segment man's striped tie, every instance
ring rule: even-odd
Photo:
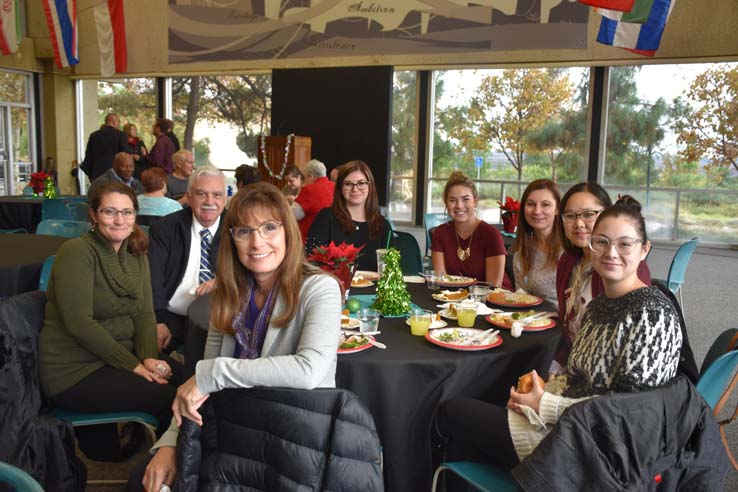
[[[211,232],[207,229],[200,230],[201,239],[201,243],[200,247],[201,251],[200,260],[199,279],[199,283],[206,282],[214,277],[213,270],[210,260],[211,244]]]

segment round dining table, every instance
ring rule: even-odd
[[[386,350],[375,347],[355,353],[338,355],[336,384],[355,393],[373,415],[383,449],[383,461],[386,491],[430,491],[433,468],[431,437],[433,417],[438,406],[445,400],[462,397],[476,398],[505,405],[511,386],[516,384],[518,377],[534,369],[545,375],[553,358],[560,336],[559,327],[537,332],[524,332],[520,338],[513,338],[508,330],[501,330],[502,344],[491,349],[473,352],[453,350],[432,344],[423,337],[412,335],[404,318],[381,318],[376,340],[386,345]],[[184,359],[202,358],[209,314],[209,298],[205,296],[193,302],[188,312],[188,347]],[[436,311],[438,303],[424,284],[407,284],[413,304]],[[483,316],[477,316],[475,328],[486,329],[492,327]],[[351,294],[374,294],[374,287],[360,289],[352,288]],[[538,311],[552,310],[554,306],[544,305],[534,308]],[[449,327],[457,326],[455,321],[449,321]]]
[[[70,239],[56,236],[29,234],[0,234],[0,281],[0,297],[5,297],[37,289],[43,264],[47,257],[56,254],[61,245]]]

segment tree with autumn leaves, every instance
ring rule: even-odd
[[[482,79],[478,92],[471,100],[468,106],[451,108],[448,112],[451,134],[456,141],[456,150],[466,155],[468,161],[472,161],[475,154],[487,152],[491,146],[500,151],[515,170],[518,180],[522,181],[526,154],[539,150],[541,146],[536,147],[525,137],[540,130],[550,121],[557,117],[570,102],[574,90],[568,78],[556,69],[506,69],[499,75],[491,75]]]
[[[678,142],[681,146],[679,157],[688,162],[698,162],[703,159],[707,160],[706,168],[719,186],[731,172],[738,172],[738,68],[718,65],[697,76],[686,95],[687,103],[679,105],[676,110],[676,120],[674,127],[678,134]]]

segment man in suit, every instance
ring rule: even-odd
[[[212,166],[204,166],[197,169],[191,174],[186,195],[190,207],[163,217],[151,226],[149,236],[150,241],[148,254],[151,274],[154,308],[157,320],[157,342],[159,350],[168,353],[185,341],[185,318],[188,307],[196,298],[214,290],[215,267],[221,234],[221,227],[226,198],[225,176],[220,170]]]
[[[118,115],[114,113],[109,113],[105,119],[105,124],[101,129],[94,132],[90,135],[87,145],[84,159],[80,167],[93,181],[111,168],[115,155],[120,152],[132,153],[132,150],[128,143],[126,135],[119,129],[119,120]]]
[[[124,152],[120,152],[115,155],[112,168],[93,181],[88,191],[88,199],[93,193],[94,189],[105,183],[112,181],[117,181],[127,185],[131,188],[135,195],[143,194],[145,191],[141,182],[133,176],[135,165],[131,154]]]

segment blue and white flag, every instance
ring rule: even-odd
[[[67,67],[78,63],[77,14],[77,0],[43,0],[43,4],[54,52],[56,65],[60,68]]]
[[[624,48],[642,55],[653,56],[659,47],[662,36],[667,20],[677,0],[653,0],[650,12],[645,23],[629,22],[621,21],[602,16],[600,29],[596,40],[603,44]]]

